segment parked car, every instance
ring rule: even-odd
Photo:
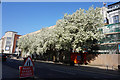
[[[2,54],[1,52],[0,57],[0,61],[3,60],[1,61],[6,61],[7,59],[7,58],[6,54]]]

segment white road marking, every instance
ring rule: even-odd
[[[61,71],[53,69],[51,69],[49,70],[60,72],[69,74],[74,75],[76,74],[74,73],[72,73]]]

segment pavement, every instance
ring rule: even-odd
[[[108,66],[94,65],[93,65],[87,64],[89,65],[79,65],[81,66],[90,67],[98,68],[101,69],[108,70],[112,70],[117,71],[118,69],[116,67]],[[74,65],[77,66],[79,66],[78,64]]]
[[[98,69],[102,70],[106,70],[109,71],[107,70],[111,71],[118,72],[118,69],[112,67],[106,66],[92,65],[89,64],[85,65],[84,64],[82,65],[75,64],[74,66],[78,68],[83,67],[90,68],[94,68],[100,70]],[[64,64],[61,62],[57,62],[49,61],[37,60],[34,62],[39,62],[46,63],[55,64],[62,65],[69,66],[69,64]],[[12,57],[11,59],[20,60],[18,61],[23,61],[25,59],[21,58],[17,59],[16,57]]]
[[[75,64],[76,67],[80,67],[78,66],[85,67],[89,67],[93,68],[91,67],[95,68],[107,70],[117,71],[117,69],[112,67],[106,66],[104,66],[92,65],[89,64],[85,65],[84,64],[82,65]],[[36,61],[36,62],[40,62],[49,63],[55,64],[68,65],[69,67],[69,64],[64,64],[60,62],[47,61],[37,60]]]

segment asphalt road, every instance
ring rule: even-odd
[[[77,80],[83,79],[92,80],[94,79],[99,80],[103,79],[101,80],[107,80],[109,79],[114,80],[112,79],[118,80],[116,79],[120,80],[120,74],[119,72],[111,71],[102,70],[94,68],[84,67],[83,66],[81,67],[68,66],[64,65],[53,64],[47,63],[38,62],[34,62],[35,64],[34,79],[34,80],[36,79],[40,80],[39,79],[43,80],[52,79],[69,79],[71,80],[76,79],[74,80],[78,79]],[[19,66],[22,66],[23,65],[23,61],[20,61],[11,59],[7,59],[7,61],[3,62],[2,65],[2,78],[3,80],[10,79],[19,79]],[[27,80],[31,80],[29,79],[27,78]]]

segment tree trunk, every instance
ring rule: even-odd
[[[59,54],[61,53],[57,52],[56,60],[59,61]]]
[[[55,61],[55,56],[53,56],[53,61]]]

